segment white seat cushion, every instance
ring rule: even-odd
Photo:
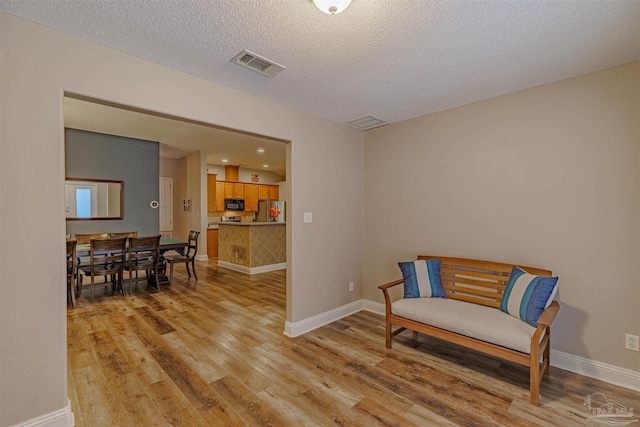
[[[392,313],[415,321],[488,342],[525,353],[530,355],[531,340],[536,329],[527,323],[495,308],[452,299],[434,298],[407,298],[392,302]]]

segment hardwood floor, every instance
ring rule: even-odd
[[[175,268],[174,285],[157,291],[144,289],[144,284],[132,295],[106,295],[89,304],[85,292],[75,308],[68,308],[68,373],[69,395],[77,426],[413,426],[560,426],[585,425],[590,414],[584,403],[588,395],[599,392],[618,403],[637,410],[640,394],[552,367],[551,372],[542,382],[540,408],[528,404],[528,371],[523,367],[406,331],[398,336],[391,351],[384,346],[384,317],[363,311],[294,339],[284,337],[285,309],[285,271],[249,276],[220,268],[213,262],[197,264],[199,281],[187,280],[185,269]]]

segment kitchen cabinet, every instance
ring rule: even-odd
[[[245,202],[245,211],[253,212],[257,212],[258,208],[259,193],[259,189],[260,185],[256,184],[244,184]]]
[[[258,195],[259,200],[264,200],[268,199],[273,200],[279,200],[279,187],[276,185],[259,185],[259,197]]]
[[[218,237],[219,229],[207,229],[207,254],[209,259],[218,259]]]
[[[270,185],[268,186],[269,198],[271,200],[279,200],[279,186]]]
[[[216,174],[207,174],[207,211],[210,213],[216,212],[217,208],[216,203],[216,197],[217,193],[216,192],[217,188]]]
[[[225,211],[224,207],[225,189],[224,182],[218,181],[217,181],[215,185],[216,190],[215,199],[215,210],[219,212]]]
[[[225,192],[225,198],[244,199],[244,184],[236,182],[224,182]]]

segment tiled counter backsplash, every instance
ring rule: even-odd
[[[266,226],[236,226],[220,227],[219,232],[219,260],[225,261],[247,267],[255,267],[282,263],[286,262],[286,227],[283,223]]]

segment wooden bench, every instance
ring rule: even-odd
[[[414,319],[397,315],[393,311],[393,302],[388,289],[403,284],[404,280],[401,279],[379,286],[384,293],[386,308],[386,347],[391,349],[392,337],[407,329],[421,333],[529,367],[530,373],[530,400],[532,404],[539,405],[539,392],[542,376],[549,371],[550,361],[550,327],[559,309],[558,301],[554,301],[546,308],[538,319],[536,328],[519,319],[500,311],[506,318],[505,326],[513,319],[531,328],[532,335],[529,352],[522,348],[518,350],[448,330],[441,324],[437,327]],[[432,256],[419,256],[418,260],[440,260],[440,278],[447,298],[410,298],[417,304],[422,303],[414,300],[430,300],[436,304],[444,302],[448,299],[466,302],[465,304],[453,303],[464,308],[469,304],[469,309],[478,310],[472,305],[480,305],[499,310],[504,291],[508,283],[514,264],[459,258]],[[551,271],[543,269],[518,265],[528,273],[543,276],[552,276]],[[539,365],[542,357],[542,366]],[[397,327],[394,331],[393,324]]]

